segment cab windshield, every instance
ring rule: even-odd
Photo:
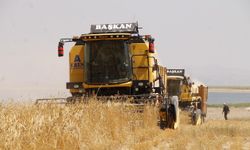
[[[176,96],[174,95],[179,96],[181,93],[181,80],[169,80],[167,81],[168,87],[167,85],[168,91],[169,96]]]
[[[121,83],[124,82],[129,81],[131,78],[131,67],[129,53],[128,49],[128,45],[125,41],[121,40],[106,40],[104,41],[90,41],[86,43],[85,64],[85,77],[86,83],[97,84]]]

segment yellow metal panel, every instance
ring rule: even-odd
[[[182,93],[181,96],[180,100],[181,98],[181,101],[192,101],[192,98],[189,93]]]
[[[70,82],[83,82],[84,80],[84,72],[83,68],[84,60],[84,45],[76,45],[72,47],[70,52],[69,54],[70,70],[69,74],[70,78]],[[76,92],[78,90],[71,89],[70,91],[72,92]]]
[[[193,98],[191,91],[191,87],[190,87],[187,85],[182,85],[181,89],[182,93],[181,91],[181,96],[180,97],[181,101],[190,101],[191,103],[192,99],[192,96]]]
[[[134,80],[148,80],[148,74],[147,70],[149,69],[145,68],[147,69],[143,68],[139,68],[141,69],[133,69],[133,73],[134,75],[133,76]]]
[[[130,46],[130,53],[132,54],[133,58],[132,57],[133,73],[133,79],[136,80],[147,80],[152,83],[155,81],[156,76],[156,72],[153,68],[155,64],[155,60],[154,59],[155,55],[154,53],[150,53],[148,52],[148,48],[149,44],[147,43],[132,43]]]
[[[148,53],[149,57],[149,63],[150,69],[149,67],[150,76],[149,80],[150,82],[154,82],[156,78],[156,70],[153,70],[153,69],[155,66],[155,57],[154,53]]]
[[[148,50],[148,43],[133,43],[130,45],[131,53],[135,55],[136,54],[146,54],[145,50]]]
[[[132,60],[132,64],[134,68],[133,71],[134,74],[133,77],[134,80],[149,80],[148,73],[148,61],[147,57],[148,57],[146,50],[148,49],[148,44],[142,43],[134,43],[130,45],[130,47],[131,53],[133,57]]]
[[[201,98],[199,94],[198,96],[197,93],[192,93],[191,91],[191,87],[188,85],[183,84],[181,87],[181,90],[180,101],[185,102],[191,102],[197,100]]]
[[[144,56],[133,56],[132,60],[133,64],[133,67],[148,67],[148,61],[147,57],[149,56],[146,55]]]
[[[104,88],[119,87],[132,87],[132,81],[129,81],[129,82],[118,84],[114,84],[100,85],[91,85],[84,83],[83,86],[85,89],[90,88]]]

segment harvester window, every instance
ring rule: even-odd
[[[169,96],[178,95],[182,94],[181,93],[181,81],[179,80],[168,80],[168,84],[167,82],[168,86],[168,92]]]
[[[85,64],[86,70],[85,72],[87,83],[97,84],[116,83],[125,82],[129,80],[130,80],[131,73],[130,56],[129,58],[128,46],[126,42],[121,40],[109,40],[111,41],[105,40],[107,41],[91,41],[86,43],[86,47]]]

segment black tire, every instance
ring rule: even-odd
[[[174,129],[174,125],[176,121],[176,117],[174,104],[173,106],[171,103],[168,109],[167,116],[167,120],[166,127],[169,128]]]
[[[164,130],[166,127],[166,123],[164,121],[160,120],[159,127],[160,125],[160,129]]]

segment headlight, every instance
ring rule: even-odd
[[[77,85],[74,85],[75,90],[76,89],[79,88],[79,85],[75,84]]]
[[[139,86],[143,86],[143,82],[139,82],[138,85]]]

